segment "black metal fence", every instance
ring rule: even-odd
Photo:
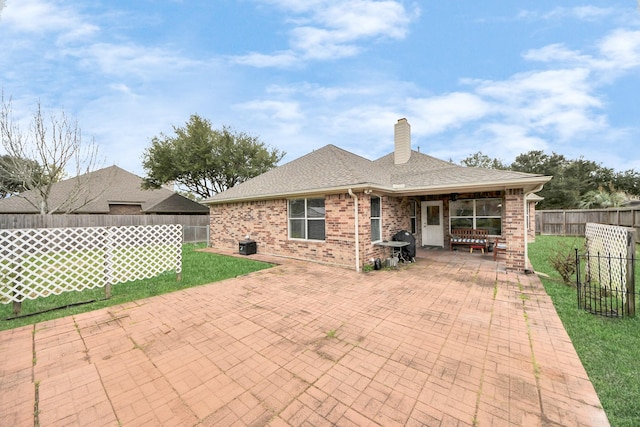
[[[591,313],[607,317],[635,317],[635,303],[637,295],[635,288],[635,257],[630,258],[623,256],[580,254],[576,249],[576,278],[578,306]]]

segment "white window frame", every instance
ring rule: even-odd
[[[503,199],[499,198],[481,198],[477,199],[458,199],[457,202],[473,202],[473,214],[469,216],[461,216],[455,215],[455,212],[452,206],[455,202],[451,201],[450,204],[449,233],[456,233],[451,227],[453,220],[458,219],[472,219],[472,228],[477,229],[477,219],[498,219],[500,222],[500,226],[501,234],[503,231],[504,223],[502,210],[504,205]],[[501,211],[499,215],[478,215],[477,208],[479,202],[485,202],[489,200],[499,201]]]
[[[373,215],[372,203],[370,203],[370,209],[371,239],[373,243],[378,242],[382,240],[382,198],[378,196],[371,196],[371,202],[375,199],[379,199],[379,216],[375,217]],[[373,224],[376,220],[379,224],[379,229],[378,227],[379,235],[377,236],[373,236],[374,229]]]
[[[308,198],[302,198],[290,199],[287,201],[288,231],[288,238],[291,240],[298,240],[318,242],[322,242],[326,241],[326,201],[324,197],[310,197]],[[324,216],[320,217],[310,217],[308,214],[308,208],[309,200],[322,200],[325,209]],[[323,239],[319,239],[309,238],[309,221],[323,221],[324,225]],[[292,218],[291,215],[291,202],[297,201],[301,201],[304,200],[304,216]],[[292,221],[304,221],[304,237],[292,237]]]
[[[417,203],[415,200],[411,200],[410,203],[410,231],[413,235],[417,233]]]

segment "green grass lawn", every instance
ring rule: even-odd
[[[550,278],[541,277],[544,287],[552,299],[556,309],[596,390],[612,426],[640,426],[640,313],[634,318],[615,319],[597,316],[578,308],[575,284],[569,287],[563,283],[559,274],[554,270],[549,261],[549,256],[559,250],[573,251],[574,246],[581,249],[585,239],[553,236],[536,236],[536,242],[529,244],[529,257],[536,271],[548,274]],[[636,266],[636,283],[640,285],[640,274]]]
[[[112,296],[109,300],[104,299],[105,293],[104,289],[93,289],[80,292],[67,292],[62,294],[34,300],[27,300],[22,303],[21,317],[5,321],[12,316],[12,304],[0,304],[0,330],[4,330],[80,313],[174,291],[230,278],[271,267],[270,264],[254,261],[248,258],[241,258],[225,256],[196,250],[206,245],[185,244],[182,248],[182,280],[177,282],[175,272],[168,272],[154,278],[117,284],[112,286]],[[92,299],[97,301],[86,304],[78,304]],[[58,307],[68,307],[61,309],[54,309]],[[31,315],[40,312],[44,313]]]

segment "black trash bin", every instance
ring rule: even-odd
[[[239,254],[244,255],[249,255],[256,254],[257,252],[257,246],[255,241],[253,240],[244,240],[239,242]]]

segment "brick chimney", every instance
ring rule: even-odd
[[[394,141],[395,145],[394,156],[394,162],[396,165],[408,163],[411,155],[411,136],[410,125],[406,118],[400,118],[394,127]]]

